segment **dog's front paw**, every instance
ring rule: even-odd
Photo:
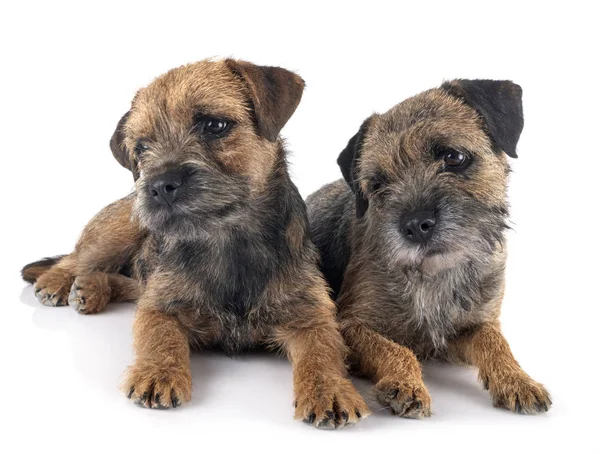
[[[409,381],[390,379],[383,379],[375,385],[375,389],[379,402],[383,405],[390,408],[394,414],[402,417],[416,419],[431,416],[431,399],[429,393],[422,380]]]
[[[37,298],[43,305],[56,307],[67,305],[69,292],[74,278],[71,274],[59,268],[53,267],[38,278],[34,287],[34,291]]]
[[[153,364],[139,362],[129,367],[123,385],[123,389],[129,398],[139,405],[148,408],[165,409],[174,408],[191,399],[192,382],[190,370],[183,367],[172,366],[163,367]]]
[[[549,393],[544,386],[536,382],[525,374],[503,376],[503,379],[495,379],[488,377],[482,375],[481,379],[486,389],[489,389],[495,407],[507,409],[517,413],[526,414],[534,414],[543,412],[547,412],[552,404]]]
[[[68,304],[75,309],[78,313],[85,314],[93,314],[102,311],[108,303],[110,299],[110,289],[107,278],[101,273],[94,273],[89,275],[78,276],[73,283],[68,298]]]
[[[295,418],[322,429],[334,429],[352,425],[371,414],[362,397],[354,387],[350,380],[340,377],[338,378],[324,379],[307,385],[303,385],[302,390],[297,392],[295,407]]]

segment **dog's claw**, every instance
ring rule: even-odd
[[[171,397],[171,403],[173,408],[175,408],[181,405],[180,401],[179,400],[176,396],[174,392],[172,392]]]

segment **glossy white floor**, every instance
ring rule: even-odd
[[[175,410],[159,411],[141,409],[126,400],[118,388],[122,370],[132,361],[130,325],[134,310],[132,304],[113,304],[101,315],[83,316],[68,308],[51,308],[39,305],[30,286],[6,298],[11,307],[5,319],[12,336],[3,341],[3,382],[7,436],[19,446],[45,448],[52,452],[73,452],[81,450],[96,452],[128,447],[135,450],[196,449],[244,449],[249,447],[280,450],[291,444],[290,451],[387,448],[458,451],[468,452],[486,446],[492,451],[536,449],[575,446],[591,451],[594,410],[585,379],[592,367],[576,345],[589,339],[583,328],[574,339],[565,343],[564,333],[575,323],[575,316],[559,317],[550,311],[537,313],[544,304],[521,304],[515,294],[509,297],[506,304],[504,329],[521,364],[532,376],[546,384],[552,392],[554,405],[548,415],[522,416],[493,408],[487,394],[477,382],[475,371],[444,364],[425,365],[425,380],[432,395],[434,415],[426,420],[415,421],[393,417],[369,396],[369,383],[357,379],[357,386],[368,398],[374,415],[356,426],[337,433],[324,433],[293,420],[291,368],[287,360],[264,354],[249,354],[234,358],[214,353],[198,353],[193,356],[192,365],[194,384],[192,402]],[[10,288],[19,287],[15,277]]]
[[[240,2],[151,5],[106,1],[100,6],[79,2],[4,3],[0,6],[2,54],[0,123],[2,127],[2,207],[0,213],[0,276],[4,298],[0,307],[0,451],[5,452],[207,452],[459,452],[599,452],[597,375],[599,302],[598,287],[600,240],[598,233],[598,115],[600,75],[594,61],[600,40],[593,10],[580,2],[569,2],[569,8],[544,4],[543,10],[522,2],[503,1],[500,5],[456,2],[410,4],[370,1],[367,6],[302,5],[302,9],[283,3]],[[218,353],[193,356],[193,401],[173,411],[144,410],[130,403],[117,388],[124,368],[132,362],[131,327],[134,305],[112,304],[103,314],[82,317],[69,308],[43,308],[17,274],[22,265],[41,257],[68,252],[85,224],[97,210],[131,190],[131,176],[113,160],[106,142],[137,88],[168,68],[213,55],[229,55],[297,70],[308,82],[302,104],[283,132],[289,144],[292,176],[304,196],[339,176],[335,158],[365,117],[453,77],[509,78],[523,86],[526,119],[509,191],[512,209],[506,296],[502,316],[503,329],[522,368],[550,389],[555,404],[548,414],[524,417],[493,408],[474,371],[443,364],[426,364],[425,379],[433,398],[433,417],[418,421],[395,418],[369,398],[374,415],[356,426],[337,432],[322,432],[293,420],[291,367],[285,359],[259,354],[229,358]],[[369,383],[357,381],[358,388],[369,397]]]

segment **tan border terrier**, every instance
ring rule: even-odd
[[[509,81],[477,80],[455,80],[406,100],[383,114],[374,114],[365,121],[337,159],[345,179],[328,185],[309,197],[307,203],[312,236],[322,255],[322,269],[337,296],[340,324],[357,370],[373,381],[379,401],[402,417],[417,418],[430,415],[430,396],[423,382],[419,359],[433,358],[477,366],[484,387],[489,390],[495,406],[529,414],[547,411],[551,403],[548,392],[521,369],[501,332],[498,320],[503,297],[506,251],[504,235],[508,211],[506,196],[509,167],[506,156],[516,158],[516,147],[523,125],[521,87]]]
[[[111,301],[138,301],[133,330],[136,361],[127,371],[123,386],[128,397],[149,408],[173,408],[191,398],[190,348],[219,348],[231,354],[264,346],[284,350],[293,365],[296,417],[320,428],[338,428],[356,423],[370,412],[346,375],[345,348],[335,317],[335,307],[318,266],[318,251],[310,239],[305,204],[288,175],[285,148],[278,134],[299,104],[305,83],[298,75],[278,67],[257,66],[243,61],[230,60],[204,61],[170,70],[136,93],[130,109],[120,121],[110,143],[116,159],[135,175],[135,192],[105,208],[88,223],[72,254],[27,265],[22,272],[24,279],[35,284],[35,291],[41,303],[55,307],[68,304],[84,315],[99,312]]]

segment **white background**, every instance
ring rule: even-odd
[[[279,451],[284,452],[396,452],[543,451],[564,448],[580,452],[598,451],[598,290],[600,245],[598,219],[600,94],[598,13],[588,4],[572,1],[563,5],[500,1],[494,3],[369,2],[358,5],[278,1],[267,5],[256,1],[139,3],[119,2],[3,2],[0,7],[1,249],[0,274],[3,295],[0,336],[0,437],[3,452],[149,452]],[[117,387],[123,370],[132,360],[130,325],[135,306],[114,304],[100,315],[82,317],[69,308],[43,308],[17,274],[24,264],[44,256],[69,252],[82,228],[94,213],[132,188],[132,178],[112,157],[107,142],[136,90],[167,69],[211,56],[231,56],[296,70],[308,81],[303,101],[283,132],[289,144],[292,175],[304,196],[340,175],[334,160],[368,114],[385,110],[409,96],[456,77],[511,79],[523,86],[526,121],[510,186],[514,231],[509,234],[508,284],[502,317],[503,329],[524,369],[551,390],[554,405],[548,414],[530,417],[495,409],[471,370],[445,365],[426,365],[424,377],[433,397],[433,417],[415,422],[393,417],[373,402],[374,416],[352,428],[328,434],[293,420],[291,368],[285,360],[259,354],[232,359],[217,354],[193,356],[193,402],[174,411],[142,410],[126,400]],[[357,380],[358,387],[368,396],[369,384]]]

